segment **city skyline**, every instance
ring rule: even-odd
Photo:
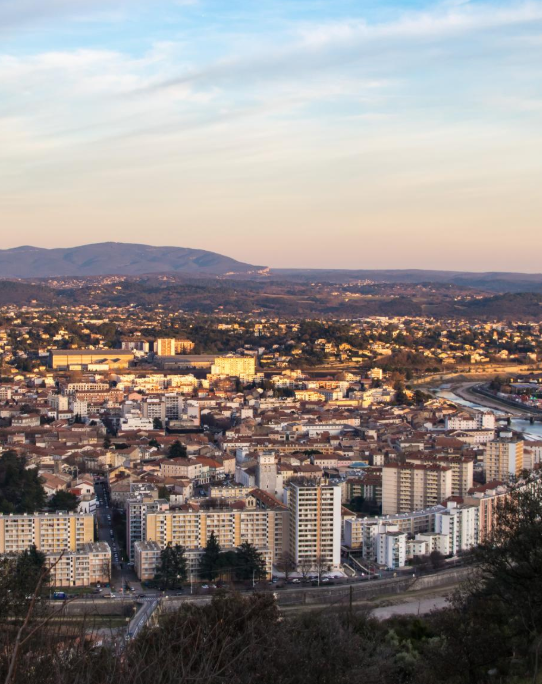
[[[108,0],[0,2],[0,145],[0,210],[5,248],[27,244],[46,247],[66,247],[109,240],[207,249],[250,263],[289,268],[410,268],[475,271],[540,272],[536,256],[542,241],[539,227],[542,205],[539,190],[542,165],[540,64],[542,2],[311,2],[260,2]]]

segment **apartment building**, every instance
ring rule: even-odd
[[[492,412],[477,411],[476,413],[472,414],[462,412],[454,415],[446,416],[445,419],[445,430],[494,430],[495,426],[495,416]]]
[[[282,507],[259,509],[252,505],[240,505],[238,501],[230,507],[201,509],[197,506],[185,506],[179,509],[151,512],[147,514],[144,542],[155,542],[160,550],[170,544],[183,546],[194,558],[194,564],[204,549],[210,536],[214,534],[223,550],[234,549],[246,541],[256,547],[266,557],[267,569],[270,574],[274,560],[281,554],[287,542],[288,528],[287,519],[288,511]],[[140,564],[143,568],[143,561],[149,565],[153,546],[147,547],[139,545]]]
[[[203,465],[198,459],[191,459],[179,457],[177,458],[163,459],[160,463],[160,474],[164,477],[175,477],[186,478],[192,480],[200,480],[202,475]]]
[[[255,373],[255,358],[251,356],[229,356],[216,357],[211,368],[212,375],[222,375],[230,377],[241,377],[249,379],[254,377]]]
[[[518,479],[521,474],[523,469],[524,451],[524,442],[521,440],[515,440],[497,439],[487,444],[484,456],[484,469],[486,477],[486,481],[498,480],[504,482]]]
[[[146,536],[147,515],[152,513],[169,509],[169,503],[164,499],[155,499],[149,495],[141,495],[127,500],[125,505],[126,511],[126,532],[127,554],[132,562],[134,559],[134,546],[135,542],[145,540]]]
[[[351,549],[361,549],[363,557],[367,559],[374,559],[374,546],[376,535],[388,531],[389,529],[404,532],[410,536],[435,532],[435,517],[437,513],[446,510],[445,506],[439,505],[427,509],[395,515],[391,515],[374,518],[367,518],[351,517],[344,520],[344,544]]]
[[[499,504],[503,503],[510,493],[510,489],[503,482],[497,481],[492,481],[480,486],[472,488],[464,499],[464,503],[478,508],[479,538],[481,542],[485,541],[490,535],[495,524],[496,515]]]
[[[341,487],[331,484],[319,484],[306,479],[298,481],[289,481],[287,491],[288,508],[290,515],[290,551],[298,565],[309,560],[315,563],[317,559],[321,559],[331,568],[340,568],[341,520]]]
[[[452,495],[452,471],[451,467],[439,464],[398,463],[385,465],[382,470],[382,514],[394,514],[425,509],[436,505],[446,500]]]
[[[21,552],[33,545],[39,550],[47,554],[65,551],[79,551],[84,545],[94,541],[94,518],[92,514],[67,513],[55,513],[8,515],[0,514],[0,554],[17,553]]]
[[[418,464],[440,464],[451,468],[452,474],[452,496],[465,496],[473,485],[473,459],[468,457],[445,454],[441,455],[428,455],[420,452],[406,455],[406,462]]]
[[[376,534],[376,555],[377,563],[385,566],[390,569],[394,569],[404,567],[406,560],[406,555],[407,535],[399,531],[395,531]]]
[[[157,356],[174,356],[176,352],[175,351],[175,338],[160,338],[155,341],[154,346],[154,351]]]
[[[448,536],[450,541],[449,551],[453,556],[460,552],[469,550],[476,546],[479,542],[479,510],[476,506],[460,505],[452,501],[447,503],[447,509],[436,514],[435,519],[435,532],[441,534]]]
[[[108,583],[111,579],[111,548],[106,542],[97,542],[83,544],[80,549],[61,552],[48,553],[46,557],[46,563],[51,573],[51,586],[56,587],[82,587],[97,583]]]

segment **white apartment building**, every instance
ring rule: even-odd
[[[470,550],[475,547],[479,542],[479,509],[474,506],[468,506],[462,505],[458,506],[456,502],[448,502],[447,510],[436,514],[435,519],[435,531],[440,534],[449,536],[449,553],[456,556],[458,552]]]
[[[314,562],[318,559],[324,559],[330,568],[338,569],[341,561],[340,551],[341,539],[341,487],[330,484],[316,484],[307,480],[296,482],[289,481],[287,491],[288,508],[290,513],[290,550],[297,564],[309,559]]]
[[[445,430],[495,430],[495,415],[490,412],[478,411],[472,415],[468,413],[460,413],[445,417]]]
[[[394,569],[404,567],[406,563],[406,554],[407,536],[404,532],[395,531],[393,532],[379,533],[376,537],[376,551],[377,561],[380,565],[384,565],[390,569]]]

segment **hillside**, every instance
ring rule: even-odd
[[[94,305],[101,307],[122,307],[135,305],[147,308],[163,307],[167,310],[209,314],[216,312],[268,316],[312,318],[323,316],[330,318],[359,318],[371,316],[429,316],[437,318],[491,320],[542,320],[542,294],[532,293],[492,294],[488,293],[472,296],[474,291],[446,285],[380,284],[355,288],[326,283],[282,282],[267,279],[253,280],[220,280],[211,276],[203,278],[200,274],[197,278],[179,277],[173,280],[152,276],[97,283],[80,279],[79,286],[59,288],[19,281],[0,281],[0,307],[11,304],[48,307]]]
[[[109,242],[85,245],[77,247],[48,249],[26,246],[10,249],[0,250],[0,276],[4,278],[30,278],[68,276],[125,275],[138,275],[148,273],[185,273],[193,275],[200,273],[217,275],[256,272],[263,267],[250,265],[210,251],[177,247],[157,247],[146,245]]]

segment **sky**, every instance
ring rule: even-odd
[[[113,240],[209,249],[250,263],[278,267],[329,268],[423,268],[457,270],[542,272],[542,1],[446,0],[437,3],[412,0],[0,0],[0,248],[28,245],[58,247]]]

